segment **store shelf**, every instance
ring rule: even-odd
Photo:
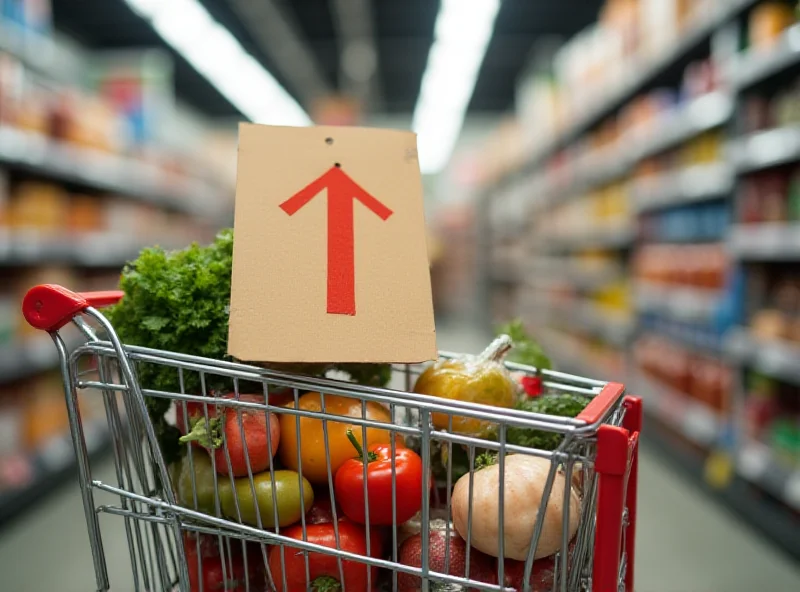
[[[615,250],[629,248],[635,239],[635,229],[631,226],[622,226],[620,227],[581,232],[574,235],[557,235],[541,237],[540,244],[546,251],[573,251],[593,249],[602,250]]]
[[[14,489],[0,490],[0,526],[17,517],[26,509],[45,496],[51,493],[58,486],[73,478],[77,471],[77,467],[71,438],[67,433],[52,440],[29,458],[22,459],[23,462],[28,462],[33,474],[27,485]],[[84,433],[87,450],[91,458],[110,452],[110,435],[105,422],[95,421],[84,424]]]
[[[553,321],[561,324],[579,333],[588,333],[615,347],[623,347],[628,344],[634,334],[635,326],[633,321],[619,314],[615,314],[604,311],[590,303],[570,303],[562,305],[550,303],[547,298],[540,298],[537,309],[541,314],[539,316],[542,321]]]
[[[627,389],[642,398],[646,409],[661,421],[693,443],[705,449],[713,447],[722,433],[723,422],[716,411],[699,401],[694,400],[688,396],[646,375],[640,371],[632,371]]]
[[[783,33],[778,43],[768,50],[746,52],[732,63],[729,78],[733,87],[740,90],[753,86],[791,68],[800,67],[800,25],[794,25]]]
[[[800,385],[800,345],[777,340],[768,340],[755,337],[748,330],[741,328],[729,332],[725,342],[725,352],[734,360],[741,364],[749,365],[763,374],[798,385]]]
[[[530,275],[532,284],[536,284],[541,281],[548,281],[553,280],[570,284],[580,290],[594,290],[619,280],[624,276],[624,269],[620,264],[607,263],[588,266],[572,261],[567,258],[553,258],[538,257],[532,261]]]
[[[800,260],[800,223],[765,223],[763,224],[740,224],[731,226],[729,233],[728,248],[733,255],[742,259],[757,260]]]
[[[678,287],[639,282],[634,287],[634,300],[638,311],[643,312],[657,313],[683,322],[702,321],[709,322],[721,305],[723,296],[721,291],[682,286]]]
[[[70,60],[70,52],[59,51],[56,43],[46,36],[37,35],[29,30],[26,30],[0,19],[0,51],[12,55],[33,70],[54,80],[65,81],[76,79],[77,64]]]
[[[744,135],[732,141],[729,145],[729,156],[739,173],[748,173],[793,162],[800,160],[800,126],[785,126]]]
[[[710,39],[717,29],[754,4],[758,0],[733,0],[727,4],[715,3],[710,14],[683,35],[678,43],[659,57],[648,62],[644,61],[636,68],[630,69],[627,78],[603,98],[599,98],[595,106],[587,110],[585,115],[575,118],[576,122],[534,155],[527,166],[535,167],[548,157],[584,134],[602,120],[612,114],[633,97],[659,81],[664,74],[691,55]]]
[[[725,163],[710,164],[689,166],[681,170],[659,174],[633,183],[630,194],[634,209],[639,213],[665,208],[685,205],[723,198],[732,193],[734,185],[734,177],[732,169]]]
[[[13,343],[0,346],[0,384],[21,380],[38,374],[44,371],[56,368],[58,361],[58,355],[57,350],[52,340],[48,335],[37,334],[19,343]],[[86,341],[77,337],[65,338],[69,350]]]
[[[716,335],[699,325],[688,323],[677,323],[672,320],[656,320],[649,317],[645,319],[640,318],[639,328],[641,332],[647,332],[665,337],[700,355],[717,357],[722,355],[724,350],[722,337]]]
[[[165,208],[205,217],[218,218],[222,216],[226,202],[216,190],[201,180],[171,176],[155,166],[133,158],[113,155],[74,146],[39,135],[0,125],[0,165],[25,170],[35,174],[99,191],[110,192]]]
[[[0,230],[0,266],[9,266],[45,264],[61,264],[85,267],[120,267],[137,256],[144,247],[151,246],[152,242],[143,242],[134,238],[105,233],[63,238],[44,237],[35,233],[5,233]],[[173,246],[160,241],[161,245],[168,249]]]
[[[631,146],[629,159],[637,161],[650,157],[684,143],[705,132],[720,126],[729,120],[733,112],[733,98],[723,91],[714,91],[690,100],[666,115],[654,125],[632,133],[630,137],[625,139],[624,146]]]
[[[590,190],[606,185],[628,174],[640,161],[688,141],[702,133],[719,126],[730,118],[734,104],[730,96],[721,92],[714,92],[691,100],[652,126],[631,132],[611,147],[597,150],[584,156],[576,162],[574,169],[567,178],[557,178],[541,184],[544,203],[558,203],[563,199],[575,198]],[[707,179],[702,175],[711,171],[699,171],[693,174],[688,170],[686,193],[697,192],[707,192],[709,185],[715,190],[714,182],[719,183],[718,177]]]

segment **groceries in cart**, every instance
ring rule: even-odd
[[[149,248],[123,271],[119,293],[81,295],[51,285],[31,289],[23,306],[29,323],[53,333],[62,356],[67,394],[90,389],[104,396],[117,470],[117,483],[93,481],[76,409],[70,415],[99,590],[112,589],[116,575],[107,572],[97,513],[111,513],[125,521],[135,590],[229,591],[516,590],[630,590],[635,509],[635,449],[640,407],[619,385],[558,373],[518,321],[502,328],[481,354],[443,354],[431,364],[244,364],[226,355],[233,235],[226,230],[210,245],[169,252]],[[68,354],[59,331],[70,320],[82,331],[86,342]],[[91,371],[84,370],[83,357],[93,360]],[[96,308],[112,304],[103,315]]]

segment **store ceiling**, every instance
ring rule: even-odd
[[[370,110],[382,113],[409,114],[413,111],[426,63],[439,3],[435,0],[200,0],[206,9],[221,23],[308,109],[312,100],[330,91],[362,92]],[[569,37],[596,20],[601,0],[503,0],[493,34],[470,105],[470,112],[501,112],[512,108],[516,81],[529,62],[537,43],[551,36]],[[121,0],[52,0],[55,25],[59,31],[94,49],[165,47],[159,36]],[[179,98],[211,116],[234,117],[239,115],[235,108],[183,59],[175,55],[175,83]],[[341,64],[344,41],[365,33],[376,51],[377,60],[372,77],[366,82],[348,76]],[[294,32],[293,38],[299,49],[277,35],[285,35],[287,30]],[[279,26],[275,35],[270,35],[269,26]],[[356,18],[346,16],[348,9],[356,11]]]

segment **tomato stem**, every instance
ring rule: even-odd
[[[365,463],[373,462],[378,460],[378,455],[373,452],[368,452],[365,457],[363,449],[361,445],[355,436],[352,429],[348,429],[346,432],[346,436],[356,450],[358,459]]]
[[[335,592],[341,589],[341,584],[336,578],[329,576],[319,576],[311,582],[310,589],[313,592]]]
[[[192,425],[192,429],[178,440],[184,444],[195,441],[205,448],[216,449],[222,447],[221,421],[219,417],[209,418],[207,422],[205,417],[201,417]]]

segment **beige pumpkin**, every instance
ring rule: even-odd
[[[505,457],[504,522],[504,557],[519,560],[526,559],[536,520],[536,515],[542,500],[542,494],[551,464],[548,459],[518,454]],[[498,556],[499,465],[493,465],[475,472],[473,478],[473,500],[471,545],[482,552],[494,556]],[[549,556],[559,551],[562,543],[563,500],[566,481],[563,474],[557,472],[546,509],[543,528],[534,557],[536,559]],[[456,484],[452,496],[452,515],[454,528],[463,538],[467,538],[469,502],[469,475],[463,475]],[[567,540],[571,540],[576,533],[580,517],[580,498],[572,487],[570,493],[570,511]]]

